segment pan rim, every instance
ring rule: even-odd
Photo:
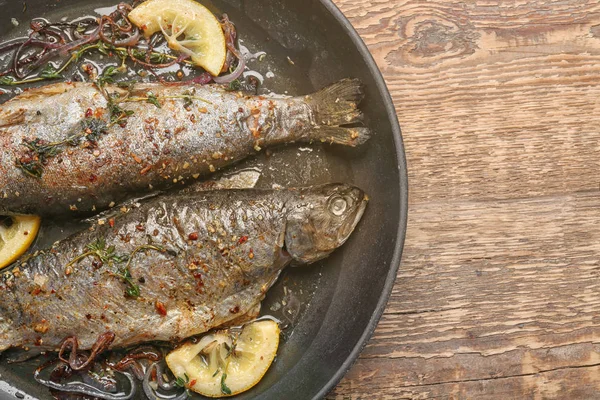
[[[381,72],[366,45],[355,29],[339,8],[330,0],[318,0],[335,19],[352,41],[357,50],[365,62],[370,73],[375,81],[380,96],[383,101],[391,127],[396,151],[399,176],[399,221],[395,247],[386,280],[379,300],[366,328],[350,353],[338,370],[312,399],[323,399],[342,379],[357,360],[361,352],[373,334],[386,307],[394,285],[401,261],[406,234],[408,214],[408,177],[407,164],[401,130],[392,98]]]

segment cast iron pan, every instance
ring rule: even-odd
[[[217,14],[226,12],[237,27],[244,44],[252,51],[264,50],[269,54],[264,61],[251,64],[251,68],[271,78],[265,79],[264,89],[280,93],[305,94],[345,77],[359,77],[365,85],[366,96],[361,106],[366,116],[365,122],[374,132],[373,138],[363,148],[351,149],[327,146],[291,146],[275,150],[271,155],[263,154],[241,164],[235,168],[258,167],[263,171],[258,187],[307,185],[335,181],[344,181],[356,184],[367,192],[371,199],[363,219],[348,242],[330,257],[319,264],[287,269],[263,304],[263,313],[278,315],[289,323],[275,362],[264,378],[256,387],[236,398],[287,399],[323,398],[346,373],[371,335],[383,311],[392,288],[400,261],[406,226],[408,185],[405,158],[400,130],[389,93],[375,63],[358,35],[330,0],[282,0],[278,1],[248,0],[202,0]],[[55,21],[94,13],[94,9],[115,5],[118,0],[26,0],[26,11],[21,0],[0,0],[0,40],[24,34],[31,18],[42,17]],[[49,391],[32,380],[32,372],[40,362],[35,360],[8,365],[5,354],[0,360],[0,398],[51,398]],[[45,221],[35,247],[43,247],[81,227],[59,221]],[[21,22],[17,28],[13,26],[11,17]]]

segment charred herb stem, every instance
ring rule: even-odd
[[[102,237],[86,246],[86,251],[73,259],[65,267],[69,267],[88,257],[93,257],[101,263],[100,266],[105,264],[111,266],[115,264],[119,264],[126,263],[124,267],[119,269],[115,272],[111,272],[110,274],[122,280],[127,286],[125,292],[128,297],[136,298],[140,296],[140,288],[135,282],[130,271],[130,265],[136,253],[143,250],[154,250],[162,253],[166,251],[164,248],[152,245],[141,245],[137,247],[129,254],[117,254],[114,245],[107,247],[106,242]]]
[[[86,139],[93,145],[95,145],[101,134],[106,132],[108,127],[103,120],[95,118],[87,118],[81,122],[81,131],[75,134],[69,136],[63,140],[59,141],[46,143],[42,140],[38,138],[31,140],[23,140],[22,145],[27,148],[26,154],[16,159],[16,166],[28,175],[38,178],[42,177],[44,171],[44,167],[51,158],[62,152],[62,146],[76,146],[80,143],[81,139]]]

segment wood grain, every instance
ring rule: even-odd
[[[389,86],[403,131],[409,169],[410,201],[408,230],[403,261],[390,302],[375,334],[356,364],[329,397],[333,399],[409,398],[492,399],[600,399],[600,227],[598,223],[600,198],[600,2],[575,0],[495,1],[443,1],[335,0],[370,48]]]

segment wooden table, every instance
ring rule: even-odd
[[[359,360],[329,397],[333,399],[427,398],[458,399],[600,399],[600,5],[597,0],[465,1],[335,0],[369,47],[385,77],[395,103],[404,138],[409,170],[410,201],[407,239],[402,262],[392,297],[375,333]]]

